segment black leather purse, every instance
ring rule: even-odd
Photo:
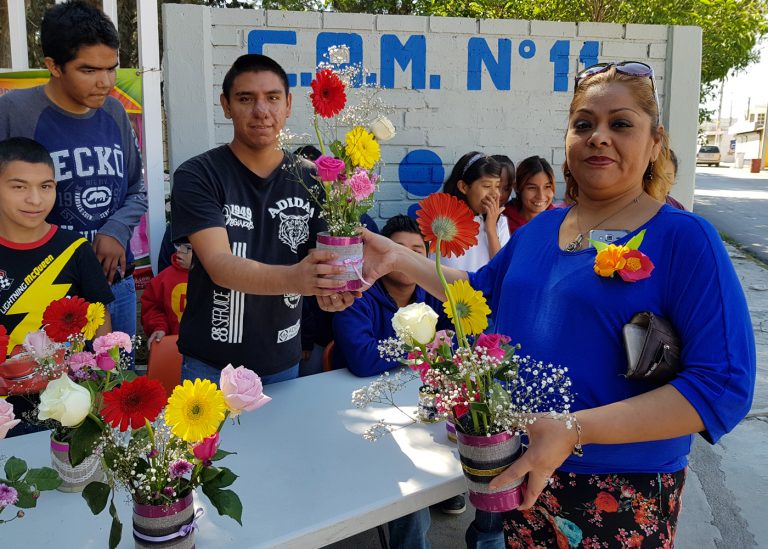
[[[629,323],[624,326],[622,331],[624,345],[627,353],[628,365],[625,377],[629,379],[641,380],[662,385],[672,380],[679,372],[681,368],[680,359],[681,342],[670,322],[650,312],[640,312],[633,316]]]

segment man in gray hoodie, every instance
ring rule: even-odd
[[[46,84],[28,89],[14,91],[0,97],[0,140],[12,137],[28,137],[40,142],[49,152],[53,160],[57,185],[57,200],[48,222],[80,233],[90,240],[115,297],[109,308],[114,329],[134,335],[136,331],[136,304],[132,256],[129,243],[133,230],[148,207],[142,173],[142,165],[136,137],[121,103],[109,95],[115,85],[119,41],[115,26],[103,12],[80,0],[54,5],[45,13],[41,26],[41,41],[46,65],[52,77]]]

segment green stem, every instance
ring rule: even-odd
[[[319,128],[319,122],[318,117],[316,112],[314,118],[314,127],[318,142],[322,155],[325,155],[325,148],[321,134]]]
[[[441,264],[441,243],[442,239],[438,236],[436,250],[436,270],[451,310],[453,317],[453,323],[456,330],[456,335],[459,347],[469,348],[468,342],[462,328],[455,301],[443,272]],[[467,390],[467,395],[474,395],[475,391],[471,378],[468,373],[464,379]],[[479,425],[477,416],[474,410],[471,414],[475,431],[479,431]]]

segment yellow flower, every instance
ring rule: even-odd
[[[453,298],[457,311],[457,315],[463,331],[465,335],[473,335],[482,333],[488,326],[488,316],[491,312],[482,293],[473,289],[467,280],[460,279],[447,286]],[[444,302],[444,310],[448,317],[456,324],[450,306],[449,301]]]
[[[196,379],[194,384],[189,380],[185,380],[183,385],[177,386],[169,399],[165,414],[165,421],[171,426],[173,434],[190,443],[196,443],[215,433],[224,419],[227,408],[223,394],[211,380]]]
[[[99,302],[94,303],[90,303],[88,307],[86,316],[87,322],[85,326],[81,330],[86,340],[93,339],[98,328],[104,324],[105,316],[105,306]]]
[[[615,272],[624,268],[626,264],[626,259],[624,256],[630,249],[625,246],[617,246],[611,243],[608,247],[599,252],[596,256],[594,267],[594,271],[599,275],[605,277],[612,277]]]
[[[358,126],[349,131],[345,137],[346,145],[346,153],[349,157],[354,165],[366,169],[371,169],[381,158],[380,147],[373,134],[362,127]]]

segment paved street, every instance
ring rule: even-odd
[[[724,164],[717,168],[699,166],[696,171],[696,186],[694,204],[694,212],[706,218],[714,224],[721,232],[726,234],[768,265],[768,172],[764,171],[759,174],[752,174],[746,169],[736,169]]]

